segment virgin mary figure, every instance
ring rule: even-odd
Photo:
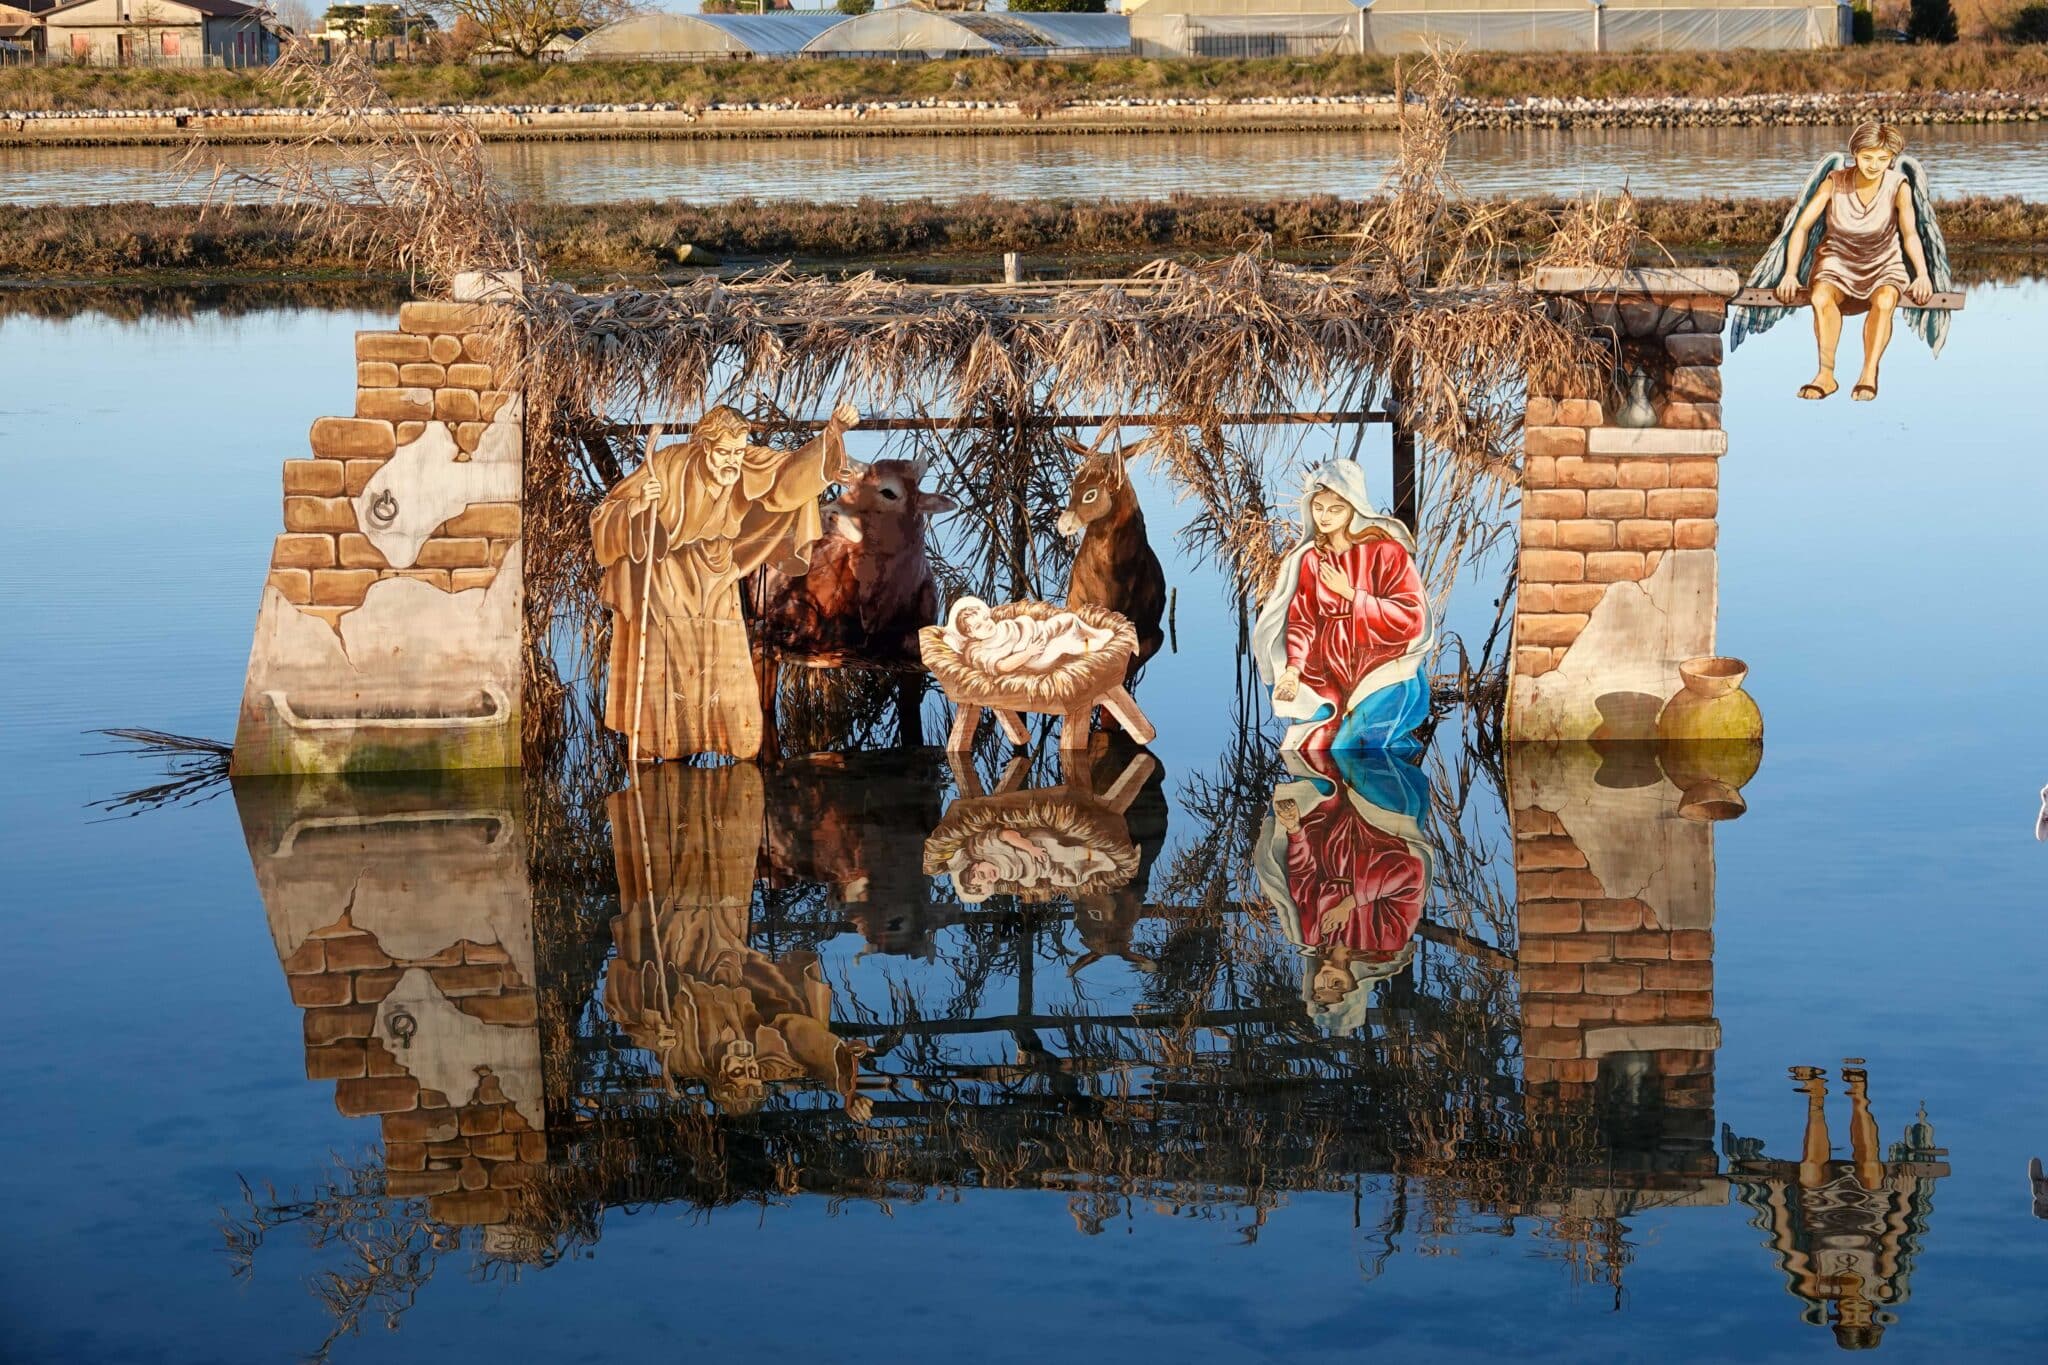
[[[1263,681],[1273,688],[1274,713],[1293,722],[1281,743],[1282,750],[1407,749],[1429,712],[1430,689],[1422,667],[1435,640],[1432,613],[1416,564],[1414,538],[1402,523],[1377,511],[1370,500],[1362,467],[1352,460],[1334,460],[1311,473],[1303,493],[1301,542],[1289,552],[1253,628],[1253,653]]]

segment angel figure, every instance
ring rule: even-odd
[[[1334,750],[1408,747],[1430,709],[1429,681],[1422,670],[1434,638],[1431,608],[1415,562],[1414,537],[1399,520],[1379,514],[1369,498],[1363,469],[1353,460],[1334,460],[1309,476],[1302,503],[1303,539],[1286,557],[1254,625],[1253,652],[1263,680],[1271,686],[1275,714],[1293,721],[1281,744],[1284,750]]]
[[[1914,158],[1903,155],[1904,137],[1894,125],[1867,121],[1853,130],[1848,154],[1832,153],[1817,163],[1778,237],[1748,278],[1750,287],[1771,290],[1781,306],[1737,307],[1730,348],[1777,323],[1797,306],[1800,290],[1806,288],[1812,306],[1818,350],[1818,372],[1797,390],[1801,399],[1822,400],[1838,391],[1835,364],[1843,317],[1864,314],[1864,362],[1852,389],[1852,399],[1869,402],[1877,397],[1880,362],[1892,335],[1895,313],[1939,355],[1949,328],[1949,312],[1926,307],[1937,291],[1952,287],[1945,243],[1935,218],[1925,171]]]

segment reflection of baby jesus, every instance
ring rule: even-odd
[[[1068,841],[1052,830],[1041,828],[1024,831],[1006,828],[971,837],[945,864],[961,902],[977,905],[999,891],[1018,893],[1045,886],[1061,891],[1080,887],[1093,878],[1115,870],[1114,860],[1086,843]]]
[[[959,599],[950,611],[945,629],[945,641],[968,662],[989,673],[1046,673],[1070,659],[1084,657],[1107,648],[1113,639],[1113,631],[1088,625],[1076,612],[1059,612],[1039,621],[1023,614],[998,620],[984,601],[970,596]]]

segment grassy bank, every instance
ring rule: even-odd
[[[675,272],[681,246],[707,247],[731,265],[792,258],[807,263],[894,263],[902,267],[939,267],[1017,250],[1048,266],[1070,258],[1139,257],[1181,252],[1222,253],[1269,236],[1276,250],[1297,257],[1333,256],[1344,248],[1335,237],[1354,228],[1368,209],[1359,202],[1320,196],[1296,200],[1181,197],[1163,201],[1074,201],[973,199],[940,205],[870,201],[846,204],[741,201],[708,207],[666,204],[522,205],[517,212],[557,274],[585,280]],[[287,275],[363,275],[361,262],[300,230],[292,215],[270,206],[201,215],[193,206],[128,205],[0,207],[0,280],[271,279]],[[1640,200],[1642,224],[1664,248],[1687,259],[1745,266],[1773,236],[1790,201],[1772,199]],[[1959,257],[2048,262],[2048,204],[1972,197],[1943,203],[1940,222]],[[1544,244],[1555,205],[1517,200],[1502,219],[1516,250],[1532,254]]]
[[[1032,101],[1125,96],[1238,98],[1391,92],[1395,59],[1375,56],[1308,59],[1219,60],[1114,58],[1076,61],[780,61],[704,63],[393,66],[379,72],[386,89],[401,104],[554,104],[672,102],[814,101],[820,104],[856,99],[977,98]],[[1479,98],[1693,96],[1775,93],[1930,93],[1944,91],[2048,92],[2048,45],[1962,43],[1946,46],[1872,45],[1836,51],[1631,54],[1469,54],[1461,59],[1466,93]],[[0,109],[51,110],[275,107],[288,99],[257,71],[0,67]]]

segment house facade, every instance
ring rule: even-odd
[[[53,0],[0,0],[0,46],[0,53],[24,58],[32,56],[39,57],[44,51],[43,13],[53,7]]]
[[[261,8],[234,0],[74,0],[47,11],[43,17],[48,58],[95,65],[255,66],[272,64],[279,55],[279,37]]]

